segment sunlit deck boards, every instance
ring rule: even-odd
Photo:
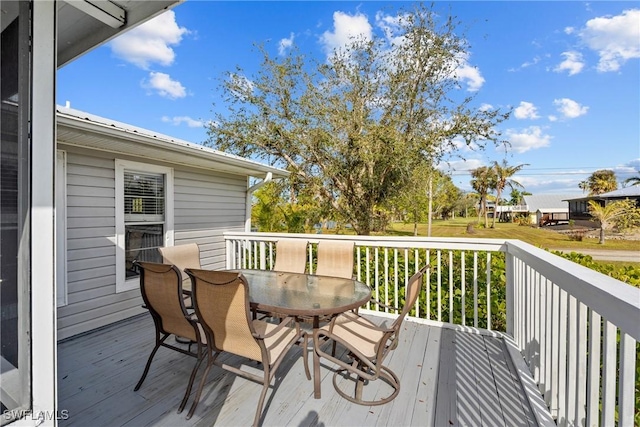
[[[278,377],[283,379],[276,392],[268,394],[263,425],[328,426],[378,425],[409,426],[449,426],[453,425],[490,426],[536,425],[502,339],[405,321],[401,344],[388,358],[387,363],[401,379],[400,395],[388,405],[368,407],[351,404],[337,395],[332,384],[333,374],[323,361],[322,399],[313,399],[313,383],[306,380],[300,355],[303,350],[296,348],[280,368]],[[166,349],[160,349],[144,384],[138,392],[133,391],[153,344],[153,326],[150,316],[143,315],[58,344],[59,410],[68,410],[69,418],[60,425],[125,426],[167,425],[182,426],[213,425],[251,425],[261,386],[215,367],[211,371],[200,403],[193,418],[188,421],[176,411],[195,360]],[[368,393],[384,392],[376,381],[366,388]],[[228,358],[226,363],[238,363],[240,359]]]

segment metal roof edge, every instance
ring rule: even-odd
[[[252,175],[252,172],[267,173],[271,172],[275,178],[286,178],[290,173],[286,170],[274,167],[255,161],[200,145],[192,143],[148,130],[143,128],[139,128],[123,123],[106,119],[92,114],[59,106],[56,106],[57,124],[71,128],[129,140],[136,143],[145,144],[172,151],[185,153],[246,169],[248,175]]]

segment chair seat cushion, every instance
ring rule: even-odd
[[[278,358],[286,349],[288,344],[296,338],[297,334],[295,328],[285,327],[274,335],[264,340],[264,343],[268,351],[270,363],[278,359]],[[263,336],[276,329],[277,325],[261,320],[257,319],[252,321],[253,327],[258,334]]]
[[[384,334],[379,330],[377,326],[368,320],[352,312],[347,312],[338,316],[334,321],[331,333],[349,344],[370,359],[375,358],[377,348]],[[321,330],[329,332],[331,324],[322,327]]]

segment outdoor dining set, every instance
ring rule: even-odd
[[[201,268],[199,247],[196,243],[160,248],[163,263],[135,262],[141,277],[140,283],[144,306],[152,316],[155,326],[155,345],[148,359],[142,375],[134,390],[140,389],[150,369],[155,355],[161,346],[197,358],[177,413],[184,410],[189,399],[201,365],[206,365],[200,376],[194,397],[186,418],[192,418],[198,404],[208,375],[213,365],[263,385],[257,404],[253,425],[259,425],[267,392],[278,368],[294,345],[301,346],[306,378],[311,381],[307,352],[313,351],[314,398],[320,398],[320,358],[335,364],[333,384],[338,394],[351,402],[363,405],[380,405],[392,401],[400,391],[399,378],[382,363],[388,353],[397,347],[402,322],[418,298],[426,267],[415,274],[408,280],[403,308],[389,307],[376,300],[368,286],[353,278],[354,260],[354,246],[353,242],[323,241],[317,245],[317,264],[314,274],[307,273],[307,240],[281,239],[276,242],[276,258],[272,270],[207,270]],[[399,315],[388,325],[377,325],[357,312],[366,303],[377,304]],[[363,389],[369,382],[378,379],[387,383],[392,391],[384,397],[371,401],[363,399]],[[227,362],[223,354],[236,355],[257,363],[260,372],[244,369]],[[346,391],[336,378],[352,378],[353,391]],[[338,344],[345,348],[348,357],[335,355]],[[173,335],[178,344],[167,341]]]

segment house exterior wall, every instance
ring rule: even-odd
[[[67,159],[67,305],[58,308],[58,339],[63,339],[143,312],[139,289],[116,293],[115,159],[155,164],[144,159],[59,144],[59,149],[67,151]],[[246,197],[247,177],[200,169],[190,169],[186,166],[161,164],[174,169],[174,245],[195,242],[199,244],[201,251],[201,263],[204,268],[225,268],[223,231],[243,231]]]

